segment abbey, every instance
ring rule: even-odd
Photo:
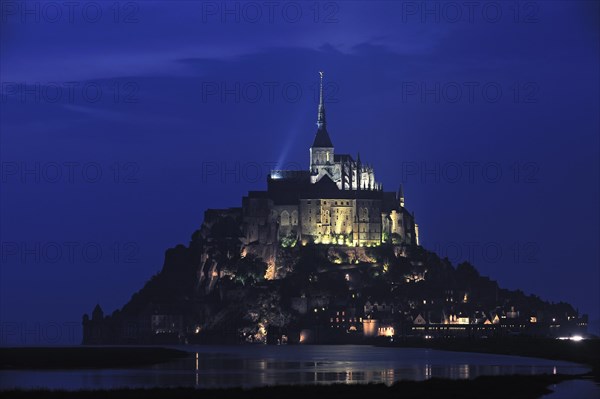
[[[352,246],[375,246],[385,242],[397,244],[418,245],[418,227],[413,216],[404,208],[404,194],[401,186],[397,193],[383,191],[383,185],[376,181],[373,167],[361,162],[360,155],[355,158],[348,154],[337,154],[327,129],[323,91],[323,74],[321,80],[316,133],[310,152],[310,168],[304,171],[272,170],[269,176],[267,191],[252,191],[243,199],[242,214],[243,222],[242,227],[245,244],[272,244],[276,241],[287,240],[291,242],[333,244]]]
[[[321,90],[318,108],[317,129],[310,151],[310,164],[304,171],[274,170],[269,173],[266,191],[251,191],[243,198],[241,207],[205,210],[203,223],[192,235],[189,246],[179,245],[166,251],[163,268],[119,310],[106,317],[99,305],[82,319],[84,344],[226,344],[246,342],[259,343],[374,343],[395,337],[464,338],[515,336],[572,336],[585,334],[588,320],[569,304],[544,302],[539,297],[501,288],[497,282],[482,276],[467,261],[455,266],[419,245],[419,231],[413,215],[407,211],[403,192],[386,192],[376,179],[373,168],[348,154],[337,154],[327,128],[321,75]]]

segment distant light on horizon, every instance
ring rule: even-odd
[[[574,335],[576,336],[566,337],[559,337],[556,339],[561,340],[568,340],[577,342],[581,341],[585,339],[584,337],[579,335]]]

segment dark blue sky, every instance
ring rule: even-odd
[[[69,332],[98,301],[108,313],[123,305],[162,265],[165,249],[188,241],[207,208],[239,206],[246,191],[266,188],[266,174],[272,165],[307,168],[309,148],[315,134],[317,70],[326,71],[328,128],[337,152],[356,154],[375,167],[376,177],[390,191],[404,183],[407,207],[416,213],[422,244],[456,261],[469,260],[502,286],[540,295],[543,299],[569,302],[596,320],[600,318],[599,277],[599,5],[592,1],[505,2],[482,2],[470,9],[458,2],[422,2],[398,1],[285,2],[271,9],[264,3],[171,1],[109,2],[77,2],[72,10],[52,2],[0,2],[1,241],[0,308],[4,343],[78,343]]]

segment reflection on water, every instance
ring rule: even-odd
[[[381,383],[390,384],[399,380],[424,380],[435,377],[458,379],[474,378],[481,375],[563,373],[585,373],[588,368],[572,363],[540,359],[484,354],[437,351],[428,349],[396,348],[382,348],[362,346],[223,346],[202,347],[183,347],[191,352],[190,357],[148,367],[125,369],[91,370],[56,370],[48,371],[26,370],[0,371],[0,389],[18,388],[93,389],[124,387],[162,387],[184,386],[201,388],[220,387],[245,387],[282,384],[369,383]]]
[[[549,387],[554,391],[547,395],[543,396],[543,399],[571,399],[575,398],[580,399],[596,399],[600,398],[600,385],[591,380],[574,380],[570,381],[566,381],[554,386]]]

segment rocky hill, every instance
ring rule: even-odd
[[[496,282],[480,275],[470,263],[454,264],[421,247],[390,244],[370,247],[349,247],[341,245],[302,245],[290,236],[267,245],[243,242],[240,230],[241,210],[207,210],[202,227],[192,235],[190,243],[167,250],[162,271],[151,278],[121,309],[105,317],[98,305],[91,317],[84,315],[84,344],[117,343],[194,342],[302,342],[303,334],[315,342],[359,342],[378,333],[368,333],[365,320],[373,320],[386,335],[415,335],[415,326],[423,324],[433,331],[433,326],[446,326],[444,334],[450,334],[449,324],[457,326],[461,334],[472,334],[479,328],[490,334],[552,334],[585,329],[585,321],[571,305],[565,303],[551,304],[535,296],[500,288]]]

